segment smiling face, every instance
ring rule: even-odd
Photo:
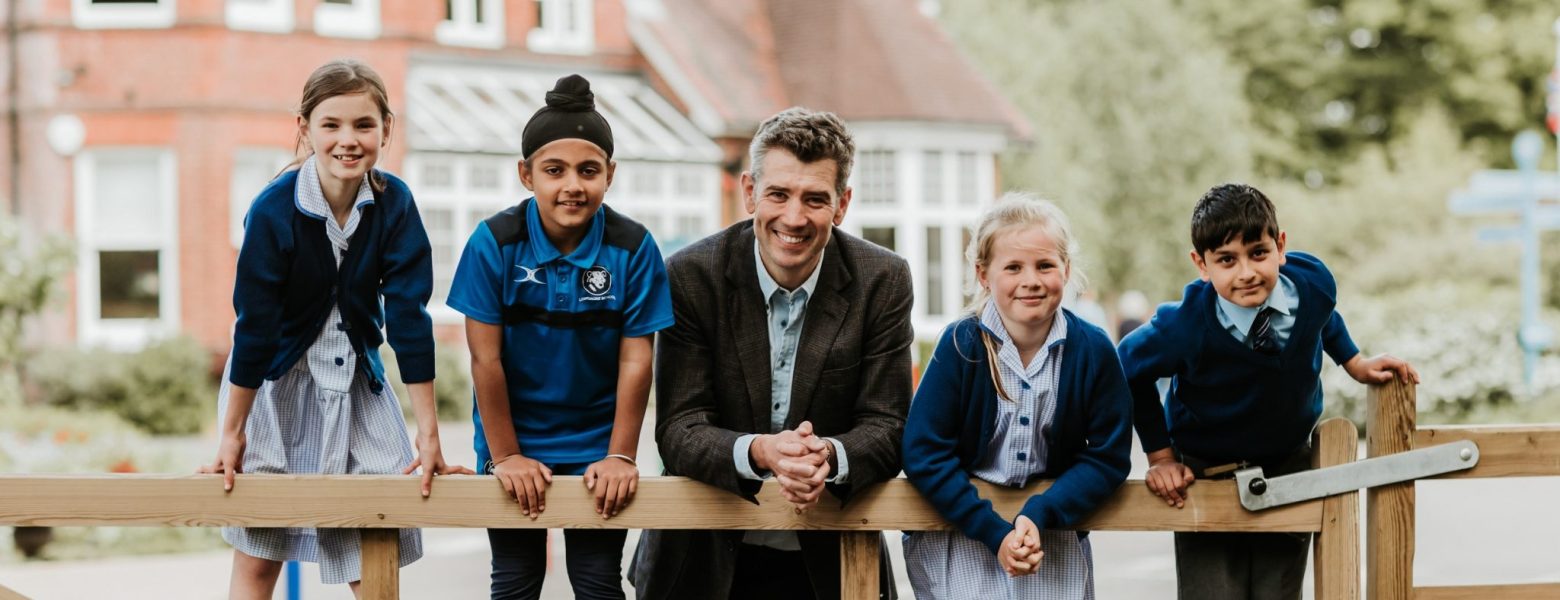
[[[541,147],[520,164],[520,177],[523,184],[534,193],[544,230],[555,247],[566,254],[573,251],[590,227],[592,219],[600,207],[613,178],[615,164],[599,146],[581,139],[566,138],[553,141]]]
[[[754,179],[751,172],[743,174],[741,181],[746,209],[753,215],[755,232],[762,262],[769,274],[782,288],[794,289],[806,281],[816,267],[834,227],[842,223],[850,201],[851,190],[847,187],[842,195],[836,192],[837,163],[831,158],[808,163],[800,161],[793,153],[781,148],[772,148],[764,156],[761,169],[761,179]]]
[[[316,156],[318,171],[323,186],[329,189],[338,185],[352,186],[361,180],[376,163],[381,149],[389,137],[391,124],[367,92],[333,96],[322,101],[308,115],[298,117],[298,125]]]
[[[1007,328],[1012,331],[1047,329],[1060,306],[1070,274],[1070,265],[1065,258],[1061,247],[1042,224],[1016,225],[992,237],[989,263],[975,266],[979,284],[988,291]]]
[[[1279,269],[1287,261],[1284,254],[1285,234],[1281,230],[1276,238],[1265,233],[1259,239],[1248,241],[1235,237],[1218,247],[1201,253],[1193,251],[1191,257],[1199,271],[1201,279],[1210,283],[1221,297],[1239,306],[1250,308],[1260,307],[1267,300],[1278,281]]]

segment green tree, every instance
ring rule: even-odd
[[[1247,75],[1245,90],[1254,107],[1260,166],[1269,175],[1296,177],[1311,171],[1314,183],[1329,180],[1372,145],[1407,137],[1418,114],[1434,105],[1442,105],[1465,143],[1488,163],[1510,164],[1506,143],[1516,131],[1541,124],[1544,111],[1544,79],[1554,63],[1554,40],[1551,28],[1556,12],[1553,3],[1540,0],[1267,0],[1258,11],[1242,0],[1177,0],[1188,17],[1204,24]]]
[[[55,293],[56,284],[70,268],[73,254],[66,241],[56,238],[48,238],[30,244],[18,226],[8,217],[0,215],[0,406],[15,406],[21,403],[20,367],[24,352],[22,345],[24,329],[29,318],[41,312]]]
[[[1250,121],[1241,71],[1230,63],[1216,40],[1168,0],[1107,0],[1099,2],[1022,3],[1005,0],[972,0],[944,5],[943,17],[950,32],[1009,98],[1032,120],[1036,132],[1033,146],[1011,153],[1004,161],[1004,181],[1008,187],[1032,190],[1057,202],[1071,217],[1082,247],[1082,267],[1106,296],[1134,287],[1157,297],[1171,297],[1194,272],[1185,255],[1190,245],[1186,223],[1195,200],[1212,184],[1251,177]]]

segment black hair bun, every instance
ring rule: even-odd
[[[546,93],[545,99],[548,107],[570,112],[587,112],[595,110],[594,95],[591,91],[589,81],[577,74],[571,74],[558,80],[553,90]]]

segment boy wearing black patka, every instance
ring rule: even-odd
[[[1197,478],[1230,478],[1237,467],[1260,466],[1269,477],[1305,469],[1310,465],[1310,436],[1322,410],[1321,368],[1323,351],[1361,383],[1384,383],[1398,376],[1417,383],[1419,375],[1407,362],[1385,354],[1365,359],[1351,338],[1336,306],[1336,282],[1318,258],[1301,252],[1285,253],[1286,235],[1279,229],[1273,204],[1259,191],[1247,185],[1229,184],[1214,187],[1199,200],[1191,218],[1192,259],[1201,276],[1185,287],[1182,300],[1160,306],[1150,323],[1127,335],[1118,348],[1134,401],[1135,426],[1150,464],[1145,484],[1172,507],[1183,508],[1188,488]],[[1300,598],[1310,533],[1180,533],[1176,534],[1178,596],[1183,599]],[[1161,378],[1171,378],[1162,407],[1156,382]]]

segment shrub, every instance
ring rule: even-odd
[[[434,391],[437,417],[442,421],[465,421],[471,418],[473,390],[470,375],[469,361],[465,349],[440,344],[436,347]],[[409,424],[414,422],[410,396],[401,380],[394,352],[386,346],[380,349],[384,360],[386,377],[391,383],[401,403]]]
[[[44,352],[30,362],[28,373],[47,404],[66,408],[110,411],[150,434],[190,434],[198,432],[215,420],[216,388],[210,373],[210,355],[191,338],[177,337],[156,342],[137,353],[121,353],[98,349],[59,349]]]

